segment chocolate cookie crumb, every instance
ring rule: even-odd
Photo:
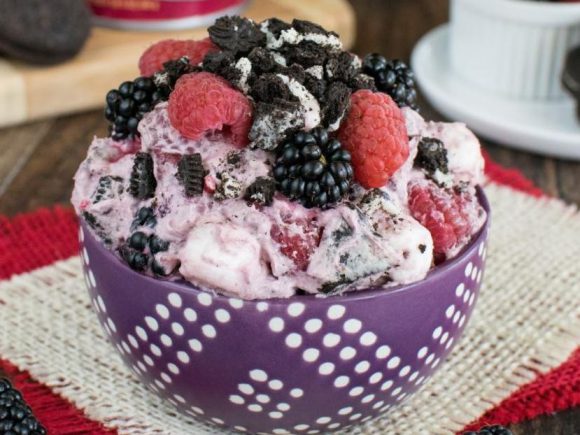
[[[202,163],[201,154],[197,153],[192,154],[187,154],[182,156],[178,164],[178,168],[177,177],[183,186],[187,197],[201,196],[203,192],[205,172]]]
[[[290,29],[291,25],[277,18],[273,17],[264,21],[269,32],[273,34],[277,39],[283,31]]]
[[[328,50],[313,41],[302,41],[296,45],[285,46],[284,49],[286,56],[290,64],[296,63],[301,65],[302,67],[307,68],[318,65],[324,65],[328,56]]]
[[[329,32],[319,25],[310,21],[304,20],[294,19],[292,22],[292,27],[302,34],[309,34],[307,33],[324,35],[326,36],[330,34],[337,36],[335,32]]]
[[[135,155],[129,186],[129,191],[132,196],[140,200],[152,198],[154,196],[157,185],[157,182],[154,175],[154,163],[151,154],[140,152]]]
[[[264,46],[266,42],[266,35],[260,29],[256,23],[249,19],[238,16],[226,16],[218,18],[214,24],[208,28],[209,36],[213,43],[224,50],[228,50],[236,54],[248,54],[255,46]]]
[[[258,73],[267,73],[272,71],[276,68],[277,64],[271,52],[266,49],[262,47],[256,47],[249,53],[248,58],[252,64],[253,69]]]
[[[339,80],[347,83],[360,72],[360,62],[356,56],[346,51],[342,51],[340,52],[331,54],[326,64],[325,72],[329,80]]]
[[[325,97],[325,101],[322,112],[323,125],[328,128],[342,119],[349,107],[350,101],[351,91],[348,86],[341,82],[333,82],[328,88]]]
[[[304,127],[304,119],[301,107],[298,102],[278,100],[275,104],[264,102],[259,102],[256,106],[254,113],[254,121],[249,134],[249,138],[252,143],[252,147],[268,150],[273,150],[291,133]]]
[[[448,167],[448,160],[447,151],[443,143],[439,140],[435,138],[428,138],[426,137],[421,139],[418,145],[418,152],[414,162],[415,167],[419,167],[423,169],[432,176],[437,170],[446,175],[449,172]]]
[[[307,73],[303,84],[306,88],[319,102],[324,100],[325,95],[327,87],[326,81],[315,77]]]
[[[265,205],[271,205],[276,189],[276,182],[272,179],[265,177],[258,177],[247,189],[244,197],[248,201],[252,203],[257,203]]]
[[[348,84],[354,91],[363,89],[367,89],[376,92],[378,91],[376,85],[374,78],[366,74],[361,73],[354,76],[354,77],[349,80]]]
[[[234,177],[225,172],[219,175],[220,180],[221,180],[217,187],[215,192],[214,197],[217,200],[233,199],[239,197],[242,189],[241,183]]]
[[[282,100],[291,100],[295,99],[288,89],[288,87],[280,77],[275,74],[263,74],[255,80],[249,94],[257,101],[264,102],[272,102],[277,99]]]

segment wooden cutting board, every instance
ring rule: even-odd
[[[159,39],[172,38],[182,39],[189,38],[198,39],[207,35],[205,28],[200,28],[176,31],[148,32],[124,31],[95,27],[90,38],[83,50],[75,59],[56,66],[46,67],[36,67],[12,61],[0,59],[0,127],[36,119],[104,107],[104,97],[107,91],[118,86],[123,81],[139,76],[137,64],[140,55],[150,44]],[[275,16],[287,21],[297,18],[306,19],[320,24],[324,27],[339,33],[346,47],[351,47],[355,36],[355,23],[354,14],[347,0],[253,0],[243,14],[257,21]]]

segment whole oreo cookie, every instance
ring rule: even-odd
[[[32,63],[47,64],[57,63],[73,57],[81,49],[89,35],[91,26],[91,15],[85,2],[77,0],[0,0],[0,52],[9,56]]]

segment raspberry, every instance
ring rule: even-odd
[[[285,219],[286,226],[281,227],[275,224],[272,226],[270,234],[273,240],[277,242],[280,246],[280,251],[286,256],[292,260],[300,270],[305,270],[308,266],[311,256],[315,248],[320,244],[321,232],[319,228],[306,219],[289,220]],[[298,231],[292,231],[292,227],[298,227]]]
[[[163,64],[168,61],[178,59],[184,56],[188,57],[190,64],[195,65],[199,64],[203,59],[207,53],[219,50],[219,48],[213,44],[209,38],[206,38],[198,41],[192,40],[178,40],[170,39],[159,41],[148,48],[141,56],[139,60],[139,68],[142,76],[150,76],[163,69]]]
[[[378,188],[384,186],[390,178],[403,164],[409,156],[409,144],[405,121],[399,108],[388,95],[381,93],[374,93],[369,90],[358,90],[351,96],[351,108],[339,132],[339,138],[344,148],[351,152],[355,180],[365,188]]]
[[[205,72],[186,74],[179,79],[169,101],[168,111],[171,124],[184,136],[191,139],[199,139],[205,132],[220,130],[227,132],[235,146],[244,147],[248,142],[248,133],[252,124],[252,106],[248,99],[240,92],[236,90],[224,79],[216,75]]]
[[[457,247],[468,239],[474,230],[473,223],[480,211],[480,207],[475,197],[467,192],[462,192],[440,188],[431,181],[412,183],[409,188],[409,207],[413,217],[429,230],[433,238],[435,259],[439,261],[444,260],[449,251]]]

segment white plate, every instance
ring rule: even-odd
[[[449,25],[443,25],[431,31],[420,40],[413,52],[411,61],[419,85],[423,93],[438,111],[451,119],[464,122],[477,133],[507,146],[549,155],[580,160],[580,123],[575,116],[575,103],[571,97],[561,100],[545,102],[531,102],[499,97],[478,88],[455,74],[450,67],[448,45]]]

